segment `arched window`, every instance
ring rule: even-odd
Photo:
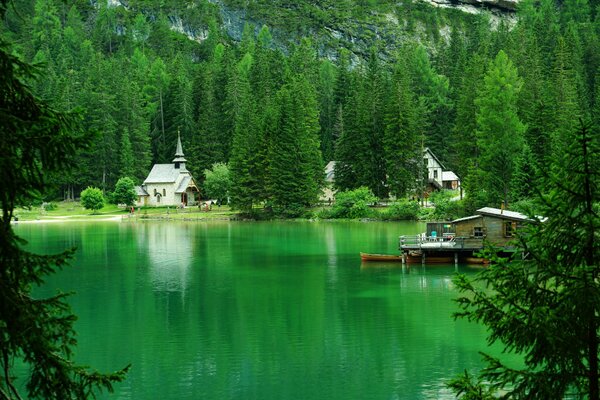
[[[159,203],[161,202],[161,197],[160,193],[157,193],[156,198],[156,202]]]
[[[166,196],[166,189],[163,188],[163,196]]]

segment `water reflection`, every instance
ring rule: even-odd
[[[192,230],[192,225],[183,223],[154,224],[138,223],[136,239],[140,250],[146,254],[149,261],[148,272],[153,289],[162,292],[180,292],[184,294],[189,285],[190,271],[193,260],[193,244],[195,237]]]
[[[142,223],[91,225],[75,229],[66,240],[83,242],[77,261],[79,268],[67,269],[47,288],[50,294],[58,287],[80,291],[71,299],[78,318],[81,362],[109,371],[131,362],[134,366],[126,382],[116,387],[116,398],[300,399],[406,399],[453,398],[445,390],[445,379],[480,364],[479,350],[485,347],[484,328],[452,320],[454,289],[450,280],[455,272],[454,266],[404,266],[400,264],[360,264],[359,250],[387,253],[397,250],[397,235],[418,233],[418,225],[339,223]],[[64,244],[48,240],[65,234],[51,227],[49,231],[31,232],[32,242],[52,243],[63,249]]]

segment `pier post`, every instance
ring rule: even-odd
[[[455,252],[454,255],[454,260],[455,266],[458,266],[458,252]]]
[[[406,263],[406,254],[404,251],[402,254],[402,265],[405,265]]]

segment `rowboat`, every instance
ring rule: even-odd
[[[376,254],[372,254],[360,252],[361,259],[362,261],[366,261],[395,262],[402,262],[402,257],[399,255]]]
[[[452,264],[454,261],[453,257],[439,256],[426,256],[425,260],[425,264]],[[416,263],[422,263],[423,261],[422,257],[419,254],[418,256],[414,255],[406,255],[406,262],[411,264]]]
[[[479,257],[467,257],[466,256],[465,261],[467,264],[482,264],[486,265],[490,263],[490,260],[485,258]]]

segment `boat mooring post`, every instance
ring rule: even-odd
[[[456,251],[454,254],[454,260],[455,266],[458,266],[458,254]]]

